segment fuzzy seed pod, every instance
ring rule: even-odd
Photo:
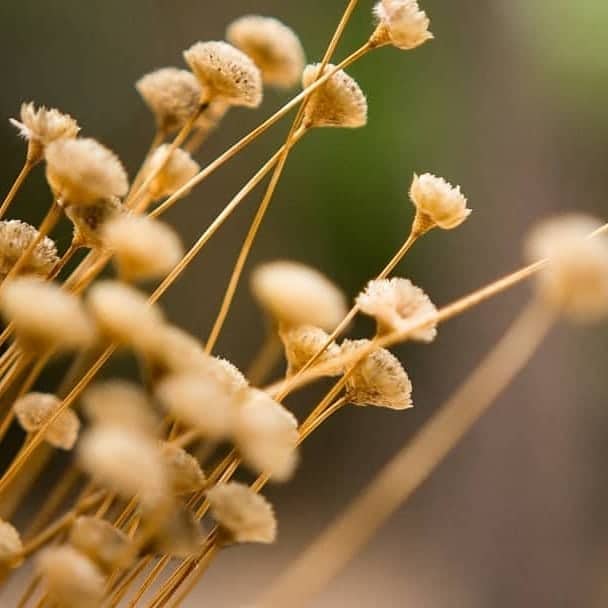
[[[183,248],[179,236],[168,224],[149,217],[124,214],[105,224],[103,231],[103,241],[106,248],[112,252],[121,277],[126,280],[131,281],[161,278],[170,272],[181,260],[183,253]]]
[[[0,564],[11,568],[15,568],[22,564],[23,559],[22,555],[23,549],[22,541],[19,533],[13,525],[5,521],[0,519]]]
[[[252,15],[248,15],[240,18],[231,23],[227,30],[227,40],[248,55],[260,69],[265,83],[282,88],[293,88],[298,82],[304,69],[305,55],[300,40],[293,30],[276,19]]]
[[[275,320],[280,324],[289,326],[312,325],[328,331],[334,329],[342,320],[347,313],[346,299],[342,292],[322,274],[316,270],[299,263],[287,261],[277,261],[261,265],[251,275],[251,287],[253,294],[260,305]]]
[[[184,57],[189,66],[198,79],[203,89],[202,99],[206,102],[218,100],[234,106],[257,107],[261,104],[263,92],[261,72],[250,58],[238,49],[223,41],[197,42],[184,52]]]
[[[192,512],[182,505],[178,504],[172,507],[167,516],[160,521],[160,525],[148,546],[144,548],[145,551],[160,555],[169,555],[175,558],[186,559],[199,553],[205,538],[201,525]]]
[[[273,507],[266,499],[243,484],[233,482],[225,484],[219,484],[207,491],[207,497],[209,501],[212,515],[223,531],[223,541],[228,544],[233,543],[257,543],[270,544],[275,542],[277,534],[277,524]]]
[[[33,226],[19,220],[0,221],[0,279],[4,279],[21,256],[38,236],[38,230]],[[19,273],[24,274],[33,274],[43,276],[48,275],[59,261],[56,245],[53,240],[48,237],[44,237],[29,256],[26,263]]]
[[[602,235],[589,240],[588,236],[601,226],[601,222],[591,217],[580,214],[570,214],[547,220],[539,224],[528,237],[526,249],[528,258],[532,261],[549,257],[549,265],[538,275],[537,284],[539,295],[547,305],[576,322],[589,323],[598,321],[608,316],[608,238]]]
[[[200,171],[201,167],[186,151],[180,148],[174,150],[167,160],[167,154],[169,150],[169,144],[163,144],[155,150],[146,164],[145,171],[145,175],[152,174],[155,176],[148,188],[150,194],[154,200],[158,200],[166,196],[170,196],[184,185]]]
[[[62,608],[99,608],[104,594],[105,579],[103,573],[95,563],[83,554],[70,546],[65,546],[47,548],[39,557],[37,565],[38,572],[45,582],[47,591],[51,600]]]
[[[120,216],[125,211],[119,198],[110,198],[112,199],[102,200],[86,205],[74,205],[68,206],[65,210],[65,214],[72,222],[74,226],[74,233],[73,238],[75,243],[88,248],[99,248],[103,247],[103,228],[110,221]]]
[[[437,227],[444,229],[452,229],[457,227],[467,219],[471,212],[467,207],[467,200],[460,190],[460,186],[454,187],[444,179],[425,172],[422,176],[415,175],[410,190],[410,197],[417,210],[417,221],[424,231]]]
[[[395,356],[386,349],[380,348],[367,355],[358,363],[348,379],[346,390],[349,401],[355,405],[364,406],[370,405],[399,410],[407,409],[413,407],[412,398],[412,387],[409,377],[401,364]],[[348,355],[370,344],[370,340],[345,340],[342,345],[343,354]],[[347,365],[348,370],[353,365]]]
[[[279,333],[284,346],[286,359],[288,365],[286,375],[291,376],[295,374],[301,369],[326,345],[329,335],[320,328],[306,325],[281,329]],[[332,360],[340,355],[341,349],[333,340],[318,358],[318,363],[327,366],[324,370],[326,376],[339,376],[343,371],[343,367],[340,363],[332,366]]]
[[[416,286],[410,280],[399,278],[386,279],[370,281],[363,292],[357,297],[356,304],[363,313],[376,318],[379,335],[400,329],[404,325],[437,313],[437,309],[423,290]],[[412,339],[428,343],[434,340],[437,334],[436,323],[410,334]]]
[[[193,116],[199,107],[201,95],[201,88],[197,78],[191,72],[171,67],[159,69],[144,76],[136,83],[136,88],[155,117],[158,129],[164,133],[170,133],[179,129]]]
[[[50,350],[65,351],[83,349],[92,345],[96,338],[95,326],[86,314],[81,302],[77,297],[62,290],[58,285],[29,277],[15,279],[4,285],[0,297],[0,310],[7,321],[13,322],[16,333],[23,347],[34,352],[41,352]]]
[[[198,461],[184,449],[164,441],[161,445],[161,455],[168,473],[173,490],[176,495],[181,495],[193,493],[201,490],[206,484],[206,477]]]
[[[94,139],[63,139],[54,142],[47,147],[46,151],[47,171],[46,169],[47,180],[55,197],[66,207],[75,204],[90,204],[98,201],[126,195],[129,186],[126,171],[118,158],[114,153]]]
[[[292,475],[297,465],[298,457],[296,449],[299,436],[297,420],[289,411],[262,391],[249,388],[239,407],[234,430],[235,443],[246,464],[257,472],[270,474],[275,481],[287,481]]]
[[[358,128],[367,125],[367,99],[356,81],[340,69],[330,79],[313,92],[306,107],[304,123],[311,127],[325,127]],[[320,64],[313,64],[306,67],[303,73],[303,85],[306,89],[315,81]],[[335,66],[328,64],[324,72],[333,70]]]
[[[378,26],[371,40],[375,45],[390,44],[403,50],[411,50],[434,38],[433,34],[429,31],[430,21],[425,12],[421,10],[417,0],[382,0],[375,5],[374,13],[378,21]]]
[[[17,419],[24,430],[29,433],[33,433],[39,430],[55,413],[61,405],[61,400],[52,394],[38,393],[33,392],[25,395],[15,402],[14,408]],[[53,447],[69,451],[73,448],[77,440],[80,429],[80,422],[77,415],[70,408],[62,412],[53,422],[45,432],[45,440]]]

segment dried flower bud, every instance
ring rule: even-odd
[[[202,97],[206,102],[215,100],[219,100],[234,106],[258,107],[262,100],[262,77],[259,69],[247,55],[223,41],[197,42],[184,52],[184,58],[204,89]]]
[[[347,312],[346,299],[342,292],[322,274],[316,270],[299,263],[287,261],[277,261],[261,265],[253,273],[251,279],[251,287],[253,294],[261,306],[277,321],[281,324],[294,326],[309,325],[320,327],[325,330],[333,330],[342,320]]]
[[[277,524],[273,508],[267,500],[243,484],[233,482],[225,484],[219,484],[207,491],[207,497],[209,501],[212,515],[221,528],[224,536],[223,541],[227,543],[260,543],[269,544],[275,542],[277,534]]]
[[[423,290],[416,286],[410,280],[399,278],[386,279],[370,281],[363,292],[358,296],[356,302],[359,308],[363,313],[375,317],[378,325],[378,333],[382,334],[401,329],[405,325],[438,313],[437,309]],[[408,337],[423,342],[430,342],[434,340],[437,334],[436,323],[414,332]]]
[[[285,349],[285,355],[288,363],[287,376],[292,376],[305,366],[327,343],[329,335],[321,329],[313,326],[304,325],[295,327],[282,328],[279,333]],[[333,340],[317,359],[318,363],[323,364],[325,375],[330,376],[339,376],[343,371],[343,367],[340,363],[332,365],[332,360],[340,355],[341,349]]]
[[[145,171],[145,175],[151,174],[155,176],[147,189],[154,200],[158,200],[164,197],[172,194],[183,186],[200,171],[201,167],[190,155],[188,152],[180,148],[174,150],[167,160],[167,155],[170,146],[167,144],[163,144],[154,151],[146,164]]]
[[[107,223],[103,229],[103,241],[105,246],[112,251],[121,276],[128,281],[152,279],[164,277],[179,263],[183,254],[183,249],[179,236],[168,224],[149,217],[124,214]]]
[[[304,123],[311,127],[327,127],[358,128],[367,125],[367,102],[364,94],[356,81],[340,69],[326,82],[313,92],[306,107]],[[313,84],[320,68],[319,64],[306,66],[303,75],[303,84],[305,88]],[[335,68],[331,63],[325,68],[324,73]]]
[[[235,395],[249,387],[249,383],[241,371],[236,366],[226,359],[219,357],[213,357],[214,363],[218,370],[218,374],[221,371],[224,377],[224,381],[232,394]]]
[[[374,45],[391,44],[398,48],[405,50],[411,50],[434,38],[433,34],[429,31],[430,21],[425,12],[420,9],[417,0],[382,0],[375,5],[374,12],[379,24],[371,40]]]
[[[172,507],[167,516],[160,521],[158,528],[150,542],[144,551],[163,555],[167,555],[177,558],[185,559],[199,553],[205,539],[201,525],[192,512],[182,505],[178,505]]]
[[[46,169],[47,180],[56,198],[65,206],[76,204],[88,204],[107,199],[124,196],[128,190],[128,179],[125,169],[116,155],[94,139],[63,139],[54,142],[47,147],[46,151],[47,171]]]
[[[348,378],[346,389],[348,399],[353,404],[363,406],[370,405],[384,407],[397,410],[407,409],[414,406],[411,399],[412,391],[412,385],[406,372],[398,359],[387,350],[381,348],[373,351],[358,362],[354,370]],[[345,340],[342,345],[342,354],[349,355],[369,345],[370,340]],[[353,365],[347,365],[348,370]]]
[[[85,247],[94,248],[99,248],[103,247],[103,228],[110,221],[120,216],[125,211],[119,198],[112,198],[84,205],[74,205],[68,206],[65,210],[65,214],[72,222],[74,226],[74,242]]]
[[[261,390],[249,389],[239,408],[234,431],[235,442],[246,464],[257,472],[270,474],[275,481],[287,481],[292,475],[297,464],[298,423],[294,416],[285,408]]]
[[[129,567],[133,560],[132,543],[128,536],[107,521],[96,517],[81,516],[76,519],[70,531],[69,542],[73,547],[92,560],[107,572],[110,572],[117,568],[123,569]]]
[[[538,276],[538,286],[539,294],[547,304],[576,322],[594,322],[608,316],[608,240],[604,235],[591,239],[587,237],[602,224],[594,218],[580,214],[571,214],[549,219],[539,224],[528,237],[526,250],[529,258],[534,261],[549,257],[549,264]]]
[[[301,43],[295,32],[277,19],[252,15],[239,18],[229,25],[227,32],[227,40],[248,55],[260,69],[265,83],[283,88],[293,88],[298,82],[304,69],[305,55]]]
[[[201,88],[197,79],[191,72],[171,67],[166,67],[144,75],[136,84],[136,88],[154,115],[159,130],[165,133],[169,133],[179,129],[194,115],[199,106],[201,95]]]
[[[0,310],[5,318],[13,323],[18,337],[23,347],[36,352],[52,349],[59,351],[86,348],[94,342],[96,334],[94,325],[86,314],[80,300],[75,296],[64,291],[57,285],[29,277],[15,279],[4,285],[0,295]]]
[[[417,222],[421,231],[426,231],[436,226],[443,229],[452,229],[457,227],[465,221],[472,211],[467,208],[467,200],[458,187],[454,187],[442,178],[427,173],[420,176],[415,175],[410,190],[410,197],[417,210]]]
[[[184,449],[167,442],[163,442],[161,446],[161,454],[168,472],[170,480],[174,493],[178,495],[190,494],[201,490],[206,484],[206,477],[198,461]]]
[[[17,400],[14,405],[15,414],[19,423],[26,432],[33,433],[37,431],[54,415],[61,405],[61,400],[52,394],[31,392],[25,395]],[[80,429],[80,422],[75,412],[67,408],[56,418],[45,432],[45,440],[54,447],[65,450],[71,450],[76,443]]]
[[[0,564],[13,568],[17,567],[22,563],[23,559],[22,554],[23,550],[23,546],[20,535],[14,526],[8,522],[0,519]]]
[[[104,594],[104,587],[105,581],[103,573],[94,562],[77,550],[69,546],[47,548],[40,556],[38,560],[38,571],[45,581],[48,594],[51,600],[62,608],[99,608]]]
[[[79,446],[79,460],[81,467],[99,483],[108,487],[128,499],[136,495],[144,505],[153,506],[164,503],[168,496],[169,481],[157,443],[141,434],[127,429],[121,429],[114,426],[102,426],[94,428],[84,435]]]
[[[97,282],[88,292],[86,301],[88,308],[104,334],[111,340],[123,345],[128,345],[139,351],[146,352],[151,346],[155,334],[163,324],[163,316],[159,308],[155,305],[149,304],[147,296],[141,291],[117,281],[106,280]]]
[[[38,238],[38,229],[20,220],[9,220],[0,222],[0,279],[4,279],[32,242]],[[48,275],[59,261],[56,245],[53,240],[48,237],[44,237],[29,255],[25,264],[21,270],[21,274],[34,274],[42,276]]]

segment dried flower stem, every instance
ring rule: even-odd
[[[282,344],[278,335],[274,329],[269,329],[265,338],[261,346],[247,370],[245,374],[250,383],[254,386],[258,386],[263,383],[281,356],[283,351]]]
[[[141,186],[146,165],[153,153],[164,141],[166,137],[166,133],[161,129],[157,128],[148,150],[146,153],[138,171],[134,178],[128,195],[127,196],[127,200],[129,200],[133,194],[139,190]]]
[[[37,163],[26,159],[21,169],[8,193],[0,206],[0,219],[2,219],[25,181],[34,167]]]

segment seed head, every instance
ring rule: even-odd
[[[86,314],[81,302],[77,297],[62,290],[58,285],[30,277],[20,277],[5,284],[0,295],[0,310],[6,319],[14,323],[16,333],[24,348],[37,352],[53,349],[59,351],[83,349],[91,345],[96,338],[95,326]]]
[[[380,348],[365,356],[362,361],[358,362],[354,370],[348,379],[346,389],[349,401],[355,405],[364,406],[370,405],[399,410],[407,409],[414,406],[411,399],[412,387],[409,377],[398,359],[387,350]],[[347,355],[365,347],[370,344],[370,340],[345,340],[342,345],[342,353]]]
[[[219,484],[207,491],[207,497],[209,501],[212,515],[220,526],[224,534],[224,542],[231,543],[257,543],[270,544],[275,542],[277,534],[277,523],[273,508],[267,500],[243,484],[233,482],[225,484]]]
[[[58,411],[62,401],[52,394],[31,392],[25,395],[15,402],[14,408],[17,419],[24,430],[29,433],[35,433]],[[77,415],[70,408],[61,412],[48,428],[45,433],[45,440],[54,447],[65,450],[71,450],[77,441],[80,428],[80,422]]]
[[[8,522],[0,519],[0,564],[13,568],[17,567],[22,563],[23,559],[22,555],[23,547],[20,535],[14,526]]]
[[[251,287],[253,294],[263,309],[269,313],[271,317],[281,324],[289,326],[312,325],[329,331],[334,329],[347,314],[346,299],[342,292],[328,279],[318,271],[299,263],[287,261],[277,261],[261,265],[253,273],[251,279]]]
[[[184,52],[184,57],[189,66],[198,79],[203,89],[202,98],[206,101],[218,100],[234,106],[242,106],[254,108],[261,104],[263,92],[261,72],[250,58],[241,51],[223,41],[197,42]]]
[[[377,45],[386,44],[391,44],[398,48],[405,50],[411,50],[434,38],[433,34],[429,30],[430,21],[425,12],[419,9],[418,0],[381,0],[375,5],[374,13],[379,23],[371,42]]]
[[[287,481],[292,475],[297,464],[298,423],[294,416],[284,407],[262,391],[250,388],[239,407],[234,432],[235,442],[246,464],[257,472],[270,474],[275,481]]]
[[[424,226],[424,230],[428,230],[436,226],[443,229],[454,229],[464,222],[471,212],[467,207],[467,200],[460,190],[460,186],[454,187],[444,179],[425,172],[422,176],[415,175],[410,190],[410,197],[417,210],[417,220]]]
[[[176,504],[168,512],[167,517],[163,518],[150,543],[144,550],[155,554],[166,555],[176,558],[185,559],[199,553],[205,539],[201,524],[191,511],[181,504]]]
[[[248,14],[232,22],[227,29],[227,40],[251,57],[255,63],[260,69],[265,83],[282,88],[293,88],[298,82],[304,69],[305,55],[300,40],[293,30],[276,19]]]
[[[185,150],[179,148],[173,151],[167,161],[167,155],[169,151],[169,144],[163,144],[156,149],[146,164],[145,174],[153,174],[155,176],[149,186],[149,191],[155,201],[172,194],[183,186],[200,171],[201,167]]]
[[[208,106],[200,115],[195,124],[196,128],[205,132],[208,132],[217,127],[226,114],[231,105],[219,100],[209,102]]]
[[[312,127],[327,127],[358,128],[367,125],[367,99],[356,81],[340,69],[326,82],[313,92],[306,107],[304,123]],[[314,81],[320,68],[320,64],[314,64],[306,67],[303,73],[303,84],[305,88],[311,85]],[[324,73],[336,67],[330,64],[325,68]]]
[[[171,485],[175,494],[178,495],[190,494],[201,490],[206,484],[206,477],[198,461],[184,449],[164,441],[161,445],[161,454],[170,479]]]
[[[313,326],[304,325],[301,326],[282,328],[279,333],[284,346],[287,363],[287,377],[295,374],[307,364],[327,343],[329,336],[324,330]],[[339,376],[343,371],[343,367],[340,363],[332,365],[332,360],[340,355],[341,349],[333,340],[324,350],[317,360],[320,364],[324,364],[324,371],[327,376]]]
[[[544,258],[549,258],[549,264],[538,276],[538,286],[539,294],[547,304],[576,322],[594,322],[608,316],[608,239],[602,235],[591,239],[587,237],[602,224],[597,219],[580,214],[571,214],[549,219],[539,224],[528,237],[526,249],[529,258],[534,261]]]
[[[38,236],[38,229],[20,220],[9,220],[0,222],[0,279],[4,279],[21,256]],[[42,276],[48,275],[59,261],[56,245],[53,240],[45,236],[29,256],[25,265],[21,270],[21,274],[34,274]]]
[[[362,312],[375,318],[378,325],[378,333],[383,334],[400,329],[407,324],[434,314],[438,311],[425,292],[407,279],[397,278],[370,281],[365,289],[357,298],[356,303]],[[410,334],[412,339],[430,343],[437,336],[436,323]]]
[[[146,216],[139,216],[124,214],[106,223],[103,229],[103,240],[106,247],[113,253],[121,277],[130,281],[151,279],[164,277],[177,265],[183,254],[183,249],[179,236],[168,224]]]
[[[120,216],[124,210],[120,199],[115,197],[105,200],[101,200],[90,204],[82,205],[74,205],[68,206],[65,210],[66,215],[72,222],[74,226],[74,242],[86,247],[93,248],[99,248],[103,247],[103,241],[102,234],[104,226],[111,220]]]

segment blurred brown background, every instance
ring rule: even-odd
[[[317,131],[294,151],[250,262],[286,256],[320,266],[352,295],[382,266],[408,232],[413,211],[405,196],[413,171],[432,171],[462,185],[475,211],[468,224],[453,233],[432,233],[419,244],[400,269],[443,304],[518,266],[522,237],[533,222],[551,212],[578,209],[606,217],[608,104],[608,4],[603,0],[519,0],[490,2],[422,0],[437,40],[410,54],[384,48],[350,69],[370,98],[369,127],[356,132]],[[440,608],[604,606],[608,603],[607,495],[604,462],[607,455],[606,328],[560,327],[486,418],[315,605]],[[276,16],[297,29],[312,61],[320,57],[346,3],[341,0],[277,1],[142,0],[91,2],[72,0],[3,0],[0,4],[0,70],[4,78],[0,97],[1,187],[5,192],[20,166],[25,148],[8,122],[25,99],[57,107],[77,117],[85,132],[115,149],[133,174],[152,136],[152,121],[132,84],[145,72],[166,65],[181,65],[181,51],[198,39],[221,39],[227,23],[246,12]],[[517,313],[529,292],[525,285],[445,326],[432,346],[406,346],[399,351],[414,381],[416,410],[404,414],[351,408],[341,413],[304,445],[302,466],[294,482],[268,491],[277,506],[281,527],[280,544],[269,548],[238,548],[219,557],[198,593],[185,606],[239,606],[252,599],[330,520],[463,379]],[[170,318],[203,337],[208,332],[239,245],[260,195],[258,191],[213,241],[164,300]],[[281,142],[288,125],[283,123],[222,170],[169,214],[187,244],[192,242],[227,201]],[[218,350],[243,368],[263,338],[263,323],[244,282]],[[269,91],[261,112],[233,111],[200,155],[201,163],[210,160],[282,103],[284,97]],[[39,170],[14,206],[13,216],[37,221],[50,200]],[[371,2],[362,0],[338,53],[340,58],[360,44],[371,31]],[[292,403],[297,414],[305,412],[321,390],[311,390]],[[362,322],[353,333],[364,336],[371,326]]]

